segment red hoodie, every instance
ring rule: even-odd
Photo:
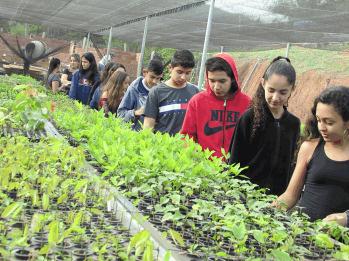
[[[206,74],[206,82],[205,87],[206,91],[201,92],[192,97],[188,104],[186,113],[182,128],[181,133],[188,135],[201,145],[203,149],[208,149],[214,152],[213,156],[222,157],[221,148],[223,148],[227,152],[229,151],[229,147],[235,127],[239,118],[243,114],[250,104],[250,98],[241,92],[235,62],[231,56],[225,53],[214,56],[222,58],[231,66],[234,75],[239,88],[232,97],[225,100],[217,97],[212,91],[207,79],[207,71]]]

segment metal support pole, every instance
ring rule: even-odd
[[[127,52],[128,50],[128,46],[126,42],[124,42],[123,49],[124,47],[124,52]]]
[[[142,44],[140,58],[138,63],[137,72],[137,76],[141,76],[142,70],[143,61],[144,57],[145,46],[147,34],[148,26],[149,17],[146,17],[144,28],[144,30]]]
[[[290,43],[287,43],[286,54],[285,52],[285,57],[288,57],[290,48]]]
[[[108,42],[107,51],[107,58],[108,62],[112,59],[109,59],[110,55],[112,40],[112,32],[113,28],[111,26],[110,29]]]
[[[156,51],[152,51],[151,53],[150,60],[152,60],[154,58],[155,52]]]
[[[25,23],[25,33],[24,31],[25,37],[28,37],[28,23]]]
[[[87,38],[85,45],[84,52],[87,52],[89,47],[90,37],[90,33],[88,33]]]
[[[85,49],[86,41],[86,37],[84,37],[82,43],[82,48],[84,52]]]
[[[224,51],[224,46],[221,46],[220,53],[223,53]]]
[[[215,1],[216,0],[211,0],[211,1],[208,18],[206,31],[204,44],[203,49],[201,62],[199,76],[198,88],[201,89],[203,88],[204,74],[205,64],[208,46],[212,23],[213,12]]]

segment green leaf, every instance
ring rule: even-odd
[[[254,230],[253,233],[254,238],[260,243],[263,244],[265,244],[265,239],[267,238],[268,234],[259,230]]]
[[[141,260],[146,261],[152,261],[154,260],[153,253],[154,248],[153,243],[152,241],[148,240],[146,246],[146,248],[143,255],[143,259]]]
[[[242,241],[245,237],[247,232],[246,229],[244,222],[239,222],[239,224],[234,224],[232,227],[232,231],[234,236],[238,241]]]
[[[279,230],[279,231],[274,232],[272,237],[271,240],[277,243],[281,242],[282,241],[287,238],[288,234],[284,231]]]
[[[324,233],[320,233],[315,236],[315,244],[319,247],[328,249],[332,249],[334,247],[334,243],[330,237],[326,234]]]
[[[75,215],[74,220],[72,226],[76,227],[80,227],[80,225],[82,218],[84,212],[82,211],[80,211]]]
[[[50,248],[48,244],[45,245],[40,249],[39,254],[41,255],[45,255],[49,253]]]
[[[49,224],[49,227],[48,242],[50,246],[55,245],[58,243],[59,239],[59,222],[55,220]]]
[[[128,246],[127,253],[128,256],[134,247],[135,249],[136,247],[136,252],[140,250],[140,248],[142,248],[147,240],[149,240],[150,236],[150,234],[148,231],[144,230],[136,234],[132,237]]]
[[[48,210],[49,206],[49,197],[45,192],[42,197],[42,206],[43,210]]]
[[[348,261],[349,259],[349,253],[340,251],[337,251],[333,256],[335,259],[340,260],[346,260]]]
[[[1,215],[2,218],[15,218],[22,209],[23,206],[22,205],[20,202],[15,202],[7,206],[4,210]]]
[[[68,198],[67,194],[62,194],[57,200],[57,204],[61,204],[62,203]]]
[[[283,251],[278,249],[273,249],[275,250],[271,250],[273,251],[271,252],[276,261],[290,261],[294,260],[289,256],[289,254]]]
[[[166,212],[161,221],[161,222],[165,222],[166,221],[174,219],[173,218],[173,214],[171,212],[167,212],[167,214]]]
[[[170,228],[169,233],[171,236],[176,245],[179,245],[183,247],[185,246],[184,240],[181,235],[177,232],[171,229]]]
[[[181,195],[175,194],[170,196],[171,198],[172,203],[176,205],[179,205],[180,203],[180,196]]]
[[[165,253],[163,261],[170,261],[171,256],[171,252],[170,251],[166,251],[166,253]]]
[[[218,252],[217,251],[216,256],[221,257],[227,257],[228,256],[227,253],[223,252]]]

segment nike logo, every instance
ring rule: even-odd
[[[223,126],[213,127],[209,127],[209,123],[207,122],[204,127],[204,132],[206,136],[210,136],[215,134],[223,130]],[[229,125],[225,126],[225,128],[226,130],[232,128],[233,128],[237,125],[235,124],[231,124],[233,125]]]

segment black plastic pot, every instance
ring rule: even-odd
[[[76,248],[72,250],[72,254],[73,260],[79,261],[83,261],[87,258],[93,255],[93,252],[90,250],[86,248],[87,249]]]
[[[37,236],[39,237],[32,237],[30,241],[31,241],[31,246],[36,247],[41,247],[48,243],[47,237],[41,237]]]
[[[58,261],[69,260],[71,259],[71,253],[67,251],[61,250],[59,250],[59,251],[55,253],[54,258],[54,260]]]
[[[22,248],[18,248],[20,249],[15,249],[13,253],[13,256],[18,260],[29,260],[31,258],[30,251],[26,249]]]
[[[17,190],[12,190],[7,192],[8,197],[12,198],[13,199],[17,199]]]

